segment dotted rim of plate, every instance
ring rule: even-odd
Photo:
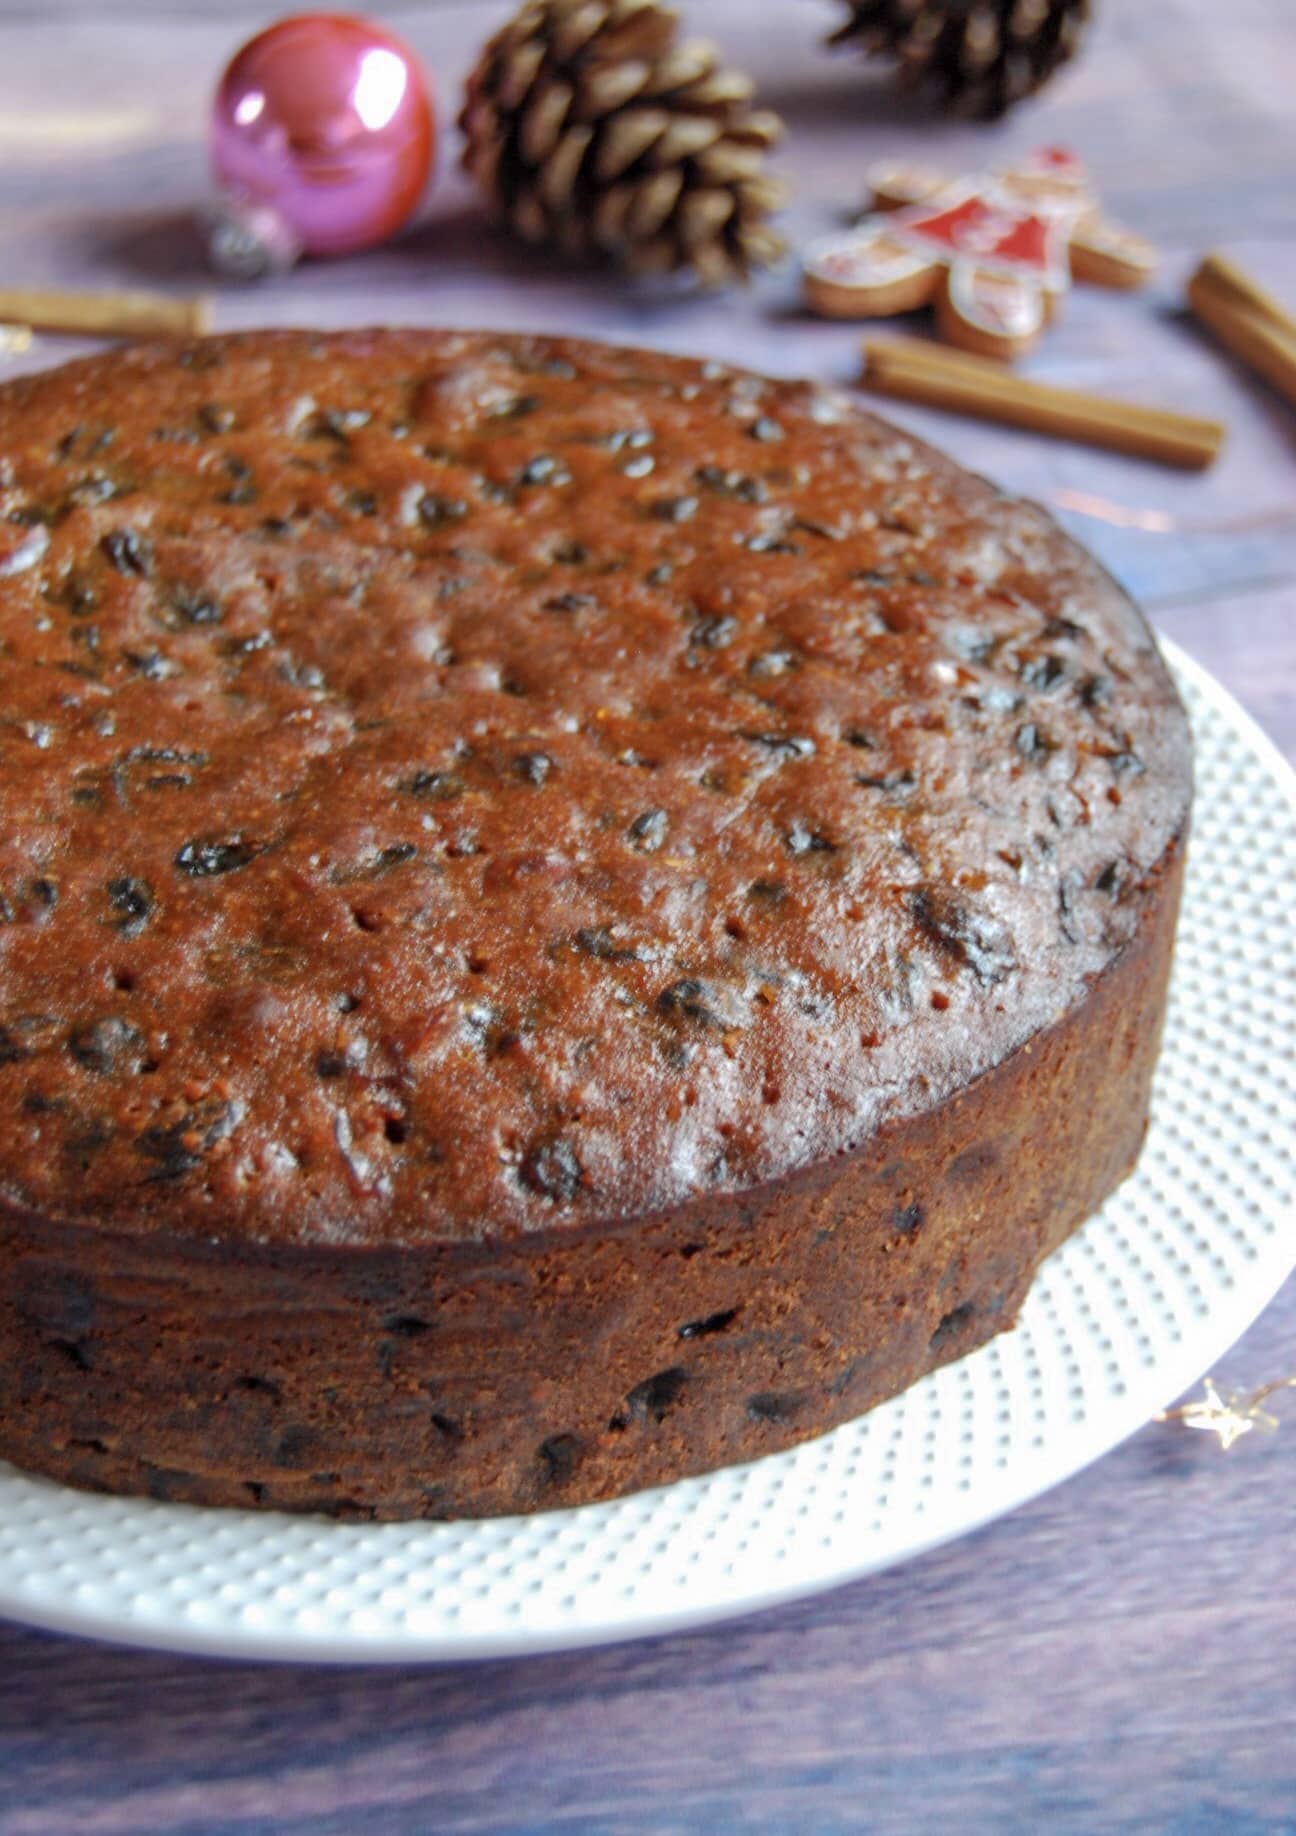
[[[1189,1385],[1236,1339],[1282,1284],[1296,1260],[1289,1223],[1296,1184],[1296,1095],[1289,1063],[1296,1018],[1296,796],[1292,774],[1270,743],[1210,676],[1166,644],[1197,735],[1197,793],[1187,886],[1149,1140],[1134,1175],[1039,1272],[1015,1329],[862,1418],[788,1453],[601,1505],[528,1517],[450,1524],[362,1525],[91,1496],[0,1466],[0,1614],[43,1626],[137,1644],[233,1656],[338,1662],[448,1660],[567,1648],[697,1625],[832,1587],[967,1532],[1049,1488],[1108,1450]]]

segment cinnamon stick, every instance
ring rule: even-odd
[[[1210,330],[1217,340],[1296,406],[1296,323],[1276,301],[1224,258],[1208,257],[1191,278],[1188,288],[1189,304],[1196,318]]]
[[[203,298],[174,299],[163,295],[134,291],[112,292],[79,292],[0,289],[0,321],[26,325],[37,331],[69,333],[110,338],[189,337],[201,335],[209,325],[209,302]]]
[[[1238,265],[1219,253],[1209,253],[1203,258],[1189,283],[1189,293],[1209,289],[1256,315],[1292,340],[1296,340],[1296,317],[1289,313],[1279,300],[1256,282]]]
[[[869,340],[865,346],[865,383],[882,393],[1124,453],[1190,469],[1208,466],[1218,455],[1226,429],[1219,423],[1078,391],[1023,380],[1004,370],[1003,365],[914,340]]]

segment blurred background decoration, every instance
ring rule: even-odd
[[[402,40],[372,21],[355,15],[314,13],[289,16],[257,34],[238,51],[220,78],[213,101],[210,131],[211,159],[220,194],[210,217],[210,247],[217,268],[239,279],[290,266],[301,253],[337,256],[383,242],[406,223],[422,201],[432,167],[436,135],[428,82],[418,58]]]
[[[1020,101],[1037,92],[1079,49],[1091,12],[1090,0],[844,0],[849,16],[829,38],[832,45],[856,46],[868,55],[890,59],[903,86],[928,92],[945,107],[985,120],[995,120]]]
[[[777,259],[784,246],[766,222],[784,192],[764,169],[766,153],[784,131],[777,115],[754,104],[752,79],[724,65],[712,44],[680,36],[677,13],[650,0],[531,0],[487,44],[468,79],[460,124],[465,138],[464,163],[498,217],[526,240],[577,254],[598,251],[643,274],[691,270],[709,285],[742,278]]]

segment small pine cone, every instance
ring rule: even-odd
[[[1043,85],[1077,50],[1090,16],[1090,0],[847,0],[851,17],[828,39],[830,44],[856,43],[868,53],[893,58],[904,86],[929,88],[948,109],[984,119],[994,119]]]
[[[752,107],[752,85],[744,75],[723,68],[713,47],[701,42],[676,43],[677,16],[652,0],[531,0],[489,41],[468,81],[459,123],[466,140],[462,164],[483,189],[497,216],[533,244],[552,244],[571,254],[602,252],[638,274],[690,269],[708,286],[742,278],[779,257],[783,245],[766,220],[782,199],[782,187],[763,169],[766,153],[782,132],[777,115]]]

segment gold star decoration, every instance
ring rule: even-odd
[[[1296,1375],[1267,1383],[1249,1392],[1232,1391],[1222,1394],[1211,1376],[1203,1380],[1203,1397],[1159,1413],[1153,1419],[1163,1422],[1178,1422],[1184,1427],[1214,1433],[1219,1437],[1221,1450],[1226,1451],[1255,1429],[1269,1434],[1279,1427],[1278,1419],[1263,1406],[1269,1397],[1281,1390],[1296,1387]]]

